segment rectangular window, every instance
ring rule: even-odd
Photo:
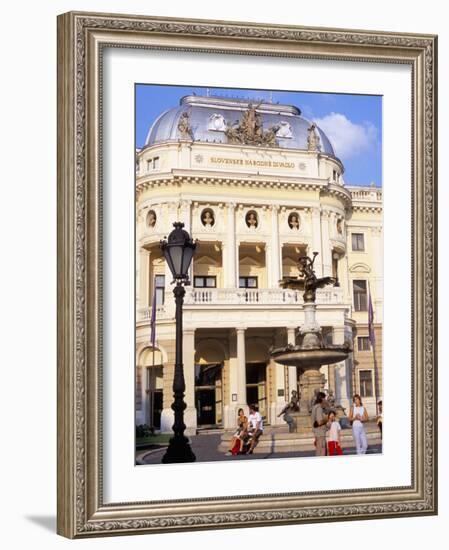
[[[258,288],[258,278],[256,277],[239,277],[239,287],[242,288]]]
[[[354,307],[355,311],[367,311],[367,284],[365,280],[353,280],[353,295]]]
[[[367,336],[359,336],[361,337],[357,337],[357,341],[358,351],[370,351],[370,344],[369,337]]]
[[[361,397],[373,397],[373,374],[371,370],[360,370],[359,373],[360,389],[360,393]]]
[[[147,169],[148,171],[152,170],[156,170],[159,169],[159,157],[155,157],[153,158],[148,160],[147,163]]]
[[[216,288],[216,276],[194,276],[194,287],[201,288]]]
[[[156,275],[154,279],[155,292],[156,300],[156,305],[163,305],[165,300],[165,275]]]
[[[364,241],[364,234],[362,233],[352,233],[352,250],[355,251],[363,251],[365,250]]]

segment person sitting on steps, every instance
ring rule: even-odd
[[[248,454],[253,454],[254,449],[257,445],[260,437],[263,433],[263,420],[261,415],[258,410],[258,406],[253,404],[249,406],[248,431],[251,438]]]

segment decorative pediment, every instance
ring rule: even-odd
[[[255,266],[260,267],[261,264],[251,256],[246,256],[242,258],[239,263],[240,265],[244,265]]]
[[[282,262],[284,266],[294,267],[298,267],[298,262],[296,259],[296,261],[292,258],[288,257],[284,257]]]
[[[370,273],[371,271],[370,267],[366,264],[362,263],[356,263],[351,266],[349,270],[353,273]]]
[[[194,259],[195,264],[211,265],[217,267],[221,264],[209,256],[205,255],[199,257]]]

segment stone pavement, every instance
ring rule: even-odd
[[[315,456],[314,451],[274,452],[267,452],[250,455],[227,456],[222,452],[218,450],[219,445],[222,437],[222,433],[209,433],[207,434],[200,434],[190,437],[191,445],[192,449],[196,456],[198,462],[207,462],[229,460],[256,460],[274,458],[311,457]],[[158,449],[148,450],[147,451],[141,450],[136,453],[136,464],[160,464],[166,448],[165,446]],[[368,447],[367,454],[376,454],[382,452],[382,444],[373,444]],[[355,447],[347,447],[343,449],[343,455],[352,455],[356,454]]]

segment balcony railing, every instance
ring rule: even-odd
[[[286,289],[250,289],[220,288],[206,289],[190,288],[186,290],[185,305],[215,304],[220,305],[248,304],[249,305],[275,305],[302,304],[303,300],[302,291],[298,291]],[[342,291],[338,288],[331,289],[318,289],[316,300],[317,304],[330,304],[341,303],[342,299]]]
[[[151,320],[152,312],[152,308],[151,306],[149,307],[141,308],[137,310],[137,320],[140,321]],[[159,319],[164,317],[166,313],[166,309],[164,305],[160,305],[156,306],[156,319]]]
[[[218,304],[227,304],[231,305],[236,304],[256,304],[263,305],[293,303],[299,303],[300,295],[297,291],[291,291],[280,289],[244,289],[226,288],[200,289],[195,288],[187,290],[185,301],[185,305]]]
[[[276,305],[280,306],[289,305],[299,305],[303,304],[303,300],[302,291],[298,291],[285,289],[264,289],[220,288],[207,289],[187,287],[185,298],[185,308],[206,306],[208,308],[211,306],[234,305],[249,306],[265,306]],[[343,299],[342,288],[330,288],[328,289],[318,289],[316,295],[316,304],[341,304]],[[151,306],[137,310],[137,321],[149,321],[151,318]],[[156,318],[159,320],[172,316],[175,311],[171,312],[163,305],[156,307]]]

